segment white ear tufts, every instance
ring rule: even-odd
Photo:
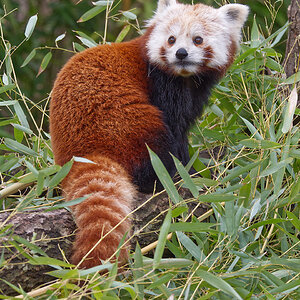
[[[239,4],[228,4],[219,8],[219,10],[226,19],[227,21],[233,25],[238,27],[242,27],[244,24],[248,16],[249,12],[249,7],[245,5]]]
[[[159,13],[166,9],[169,6],[176,5],[177,3],[177,1],[175,0],[159,0],[158,3],[157,13],[158,11]]]

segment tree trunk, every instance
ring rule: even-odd
[[[7,227],[12,226],[7,230],[12,231],[10,235],[5,233],[5,237],[0,237],[0,247],[4,253],[4,262],[0,268],[0,278],[5,280],[17,286],[20,285],[25,291],[29,291],[43,284],[55,279],[45,273],[54,269],[49,266],[37,266],[28,263],[28,259],[13,245],[18,245],[24,249],[25,255],[27,253],[32,256],[34,251],[28,249],[17,237],[21,237],[34,244],[44,251],[49,257],[63,260],[63,256],[70,258],[76,227],[71,214],[68,210],[62,209],[51,211],[40,210],[29,211],[12,214],[8,212],[0,213],[0,224],[4,222]],[[134,249],[137,240],[142,248],[150,244],[158,239],[159,229],[165,216],[165,213],[170,206],[170,198],[164,193],[149,200],[153,195],[139,194],[133,206],[136,210],[133,215],[132,222],[132,229],[133,237],[131,241],[131,248]],[[208,210],[208,206],[194,202],[190,202],[189,207],[195,216],[200,216]],[[9,295],[16,294],[4,281],[0,280],[0,287],[2,294]],[[192,198],[190,192],[182,189],[180,193],[183,198],[186,199]],[[142,202],[146,205],[141,206]]]
[[[289,26],[287,43],[286,48],[286,53],[284,62],[284,66],[287,77],[289,77],[297,72],[299,72],[300,60],[299,56],[300,52],[300,0],[291,0],[291,3],[288,9],[288,20],[290,24]],[[298,107],[299,105],[300,97],[298,97]]]

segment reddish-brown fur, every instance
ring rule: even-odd
[[[74,252],[71,261],[75,264],[80,264],[80,267],[88,268],[100,264],[100,260],[104,260],[108,258],[113,258],[121,239],[130,230],[130,222],[127,216],[130,211],[130,203],[135,193],[131,180],[126,171],[118,164],[107,158],[96,155],[90,155],[86,157],[98,164],[74,163],[71,172],[63,182],[64,190],[69,201],[90,194],[90,196],[81,203],[73,207],[73,213],[79,229],[78,229],[74,246]],[[122,263],[127,259],[127,247],[122,247],[119,258]],[[84,262],[80,263],[82,259],[98,242],[99,244],[87,257]]]
[[[72,57],[59,74],[54,85],[50,107],[51,122],[50,127],[55,162],[62,166],[74,156],[84,157],[93,162],[75,162],[70,172],[62,184],[67,201],[86,196],[85,200],[72,208],[78,228],[73,254],[71,261],[80,267],[87,268],[100,264],[102,260],[113,258],[123,236],[130,231],[130,221],[128,216],[135,191],[131,178],[137,175],[135,170],[140,170],[140,177],[148,179],[145,175],[145,161],[150,164],[146,144],[155,152],[161,152],[167,162],[171,159],[168,153],[172,148],[185,158],[185,152],[177,151],[184,141],[181,135],[175,135],[165,123],[163,113],[155,105],[159,105],[155,101],[150,104],[150,91],[153,87],[148,82],[148,67],[149,59],[146,54],[146,44],[154,25],[151,26],[143,36],[129,42],[109,45],[103,45],[89,49]],[[237,46],[233,39],[228,54],[228,63],[215,68],[214,73],[217,80],[222,76],[233,61]],[[205,58],[203,64],[199,65],[199,74],[212,71],[209,64],[215,52],[208,45],[205,49]],[[161,71],[167,73],[159,79],[174,75],[167,62],[166,49],[162,46],[159,53],[165,65],[160,67]],[[195,98],[192,92],[187,100],[201,99],[198,106],[194,103],[194,108],[201,108],[207,99]],[[127,257],[127,246],[120,250],[120,261],[124,262]],[[186,20],[189,27],[196,20],[192,18]],[[169,96],[158,89],[158,97],[163,94],[164,99]],[[191,120],[185,121],[184,127],[196,117],[191,114]],[[182,70],[181,75],[191,75],[187,70]],[[203,25],[208,33],[210,28],[204,21]],[[166,111],[172,103],[166,99]],[[208,91],[204,91],[204,97],[208,97]],[[198,47],[206,47],[202,44]]]
[[[85,157],[98,164],[81,163],[76,162],[62,185],[68,201],[89,194],[94,194],[76,206],[73,210],[79,230],[76,240],[72,262],[77,264],[99,240],[104,235],[126,217],[128,209],[123,210],[117,205],[123,201],[123,205],[129,208],[134,194],[134,188],[131,181],[132,168],[138,166],[148,153],[145,143],[156,152],[158,146],[155,142],[158,132],[164,131],[161,113],[158,109],[148,103],[147,69],[144,49],[147,34],[130,42],[108,45],[104,45],[89,49],[72,57],[59,74],[53,89],[50,110],[51,117],[50,130],[56,163],[63,165],[74,156]],[[128,219],[120,225],[102,242],[96,248],[79,267],[89,267],[100,264],[102,260],[110,258],[115,250],[123,235],[130,230],[130,223]],[[124,260],[126,256],[126,251],[122,250],[120,260]],[[115,182],[115,186],[111,188],[111,182]]]

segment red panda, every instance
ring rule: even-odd
[[[172,177],[175,173],[175,168],[170,152],[186,164],[189,160],[187,134],[189,128],[200,115],[209,97],[211,88],[219,81],[233,61],[241,36],[241,29],[248,15],[248,7],[240,4],[228,4],[217,9],[201,4],[190,5],[178,3],[174,0],[159,0],[155,16],[148,22],[145,34],[129,42],[102,45],[88,49],[72,57],[60,71],[54,85],[50,107],[50,131],[56,164],[63,165],[74,156],[84,157],[92,163],[74,162],[70,172],[62,184],[67,201],[88,195],[86,199],[73,207],[73,212],[78,228],[71,262],[82,268],[86,268],[98,265],[103,261],[113,257],[123,236],[130,231],[130,221],[127,217],[137,188],[143,192],[151,191],[157,178],[151,164],[146,144],[158,155]],[[118,260],[125,261],[127,257],[127,249],[123,246]]]

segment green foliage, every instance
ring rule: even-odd
[[[57,282],[50,285],[47,293],[34,297],[38,299],[80,298],[85,296],[90,299],[197,299],[296,299],[300,297],[299,220],[299,188],[300,152],[298,148],[300,134],[297,124],[293,124],[293,118],[300,113],[296,108],[297,96],[296,90],[289,91],[288,86],[300,81],[299,73],[285,80],[282,65],[282,54],[278,50],[287,28],[281,10],[283,2],[277,1],[273,6],[267,1],[271,21],[265,27],[259,12],[261,1],[252,1],[252,8],[259,7],[256,19],[251,18],[250,41],[242,44],[241,52],[230,70],[213,92],[210,103],[203,116],[190,131],[191,162],[185,167],[174,157],[180,180],[174,184],[156,154],[149,150],[153,165],[172,201],[160,232],[154,259],[144,257],[138,244],[132,256],[126,274],[117,275],[117,263],[109,263],[86,270],[78,270],[67,262],[48,257],[33,241],[29,242],[17,236],[13,236],[10,246],[14,247],[27,259],[29,264],[50,265],[55,269],[49,273]],[[27,84],[34,90],[36,81],[23,79],[34,69],[34,77],[39,74],[39,82],[49,87],[47,73],[57,61],[57,53],[74,53],[106,41],[121,41],[140,29],[135,12],[114,1],[97,1],[92,9],[85,3],[84,9],[76,12],[75,4],[69,11],[61,10],[68,1],[61,1],[57,6],[74,32],[55,34],[47,45],[42,47],[33,40],[37,32],[40,16],[34,10],[21,27],[14,27],[12,6],[2,11],[0,22],[1,61],[0,66],[0,167],[2,184],[5,188],[0,191],[1,210],[9,210],[13,213],[39,207],[58,208],[81,202],[84,198],[77,199],[72,203],[62,203],[58,185],[71,168],[73,160],[62,167],[54,166],[49,135],[44,125],[48,120],[48,96],[42,95],[43,100],[35,101],[31,100],[32,91],[28,93]],[[196,217],[186,209],[187,204],[176,191],[183,186],[190,190],[194,201],[211,203],[211,209],[204,216]],[[80,19],[85,24],[103,15],[104,30],[99,35],[78,27],[75,21]],[[188,172],[192,165],[199,173],[199,177],[189,177]],[[5,30],[11,26],[18,34],[18,41]],[[30,185],[30,189],[15,196],[14,190]],[[23,289],[6,282],[20,294],[27,296]],[[0,237],[9,235],[7,227],[0,227]],[[61,23],[57,16],[53,16],[51,27]],[[67,50],[59,46],[63,41],[68,44]],[[0,267],[8,263],[1,256]],[[172,253],[171,258],[163,257],[166,252]],[[146,2],[147,8],[152,7],[152,2]],[[113,26],[112,32],[108,26],[108,20]],[[108,274],[98,273],[106,269]]]

